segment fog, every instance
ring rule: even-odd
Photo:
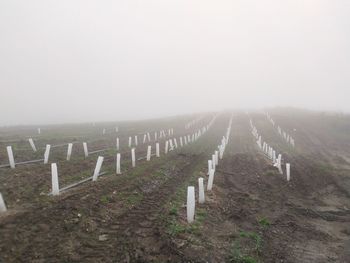
[[[61,0],[35,0],[31,1],[3,0],[0,4],[0,125],[119,120],[148,118],[229,108],[254,108],[280,106],[302,107],[317,110],[350,111],[350,1],[324,0],[249,0],[216,1],[198,0],[119,0],[115,1]]]

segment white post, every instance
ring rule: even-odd
[[[215,151],[215,162],[217,166],[219,162],[219,152],[217,151]]]
[[[146,141],[146,136],[148,135],[144,134],[143,143],[143,145]]]
[[[36,129],[38,130],[38,134],[41,134],[41,128]]]
[[[212,160],[208,160],[208,171],[207,173],[209,176],[210,172],[210,171],[213,167]]]
[[[117,153],[116,160],[116,174],[121,174],[121,170],[120,165],[121,157],[120,153]]]
[[[52,195],[59,195],[59,187],[58,174],[57,165],[56,163],[52,163],[51,166],[52,182]]]
[[[128,143],[129,149],[131,147],[132,143],[132,139],[133,138],[129,137],[129,142]]]
[[[94,172],[92,181],[97,181],[98,175],[99,177],[101,167],[104,159],[104,158],[105,157],[99,156],[96,164]]]
[[[160,157],[159,143],[156,143],[156,157]]]
[[[15,162],[13,154],[12,148],[11,146],[7,146],[7,150],[10,167],[13,168],[11,169],[15,168]]]
[[[67,161],[69,161],[71,157],[73,144],[71,143],[68,144],[67,155]]]
[[[286,169],[287,181],[290,181],[290,163],[286,163]]]
[[[172,139],[169,139],[170,149],[171,152],[174,148]]]
[[[31,146],[31,147],[35,153],[37,151],[36,147],[32,138],[29,138],[29,142]]]
[[[136,134],[134,140],[135,138],[135,146],[139,145],[138,144],[138,136]]]
[[[149,145],[147,149],[147,161],[150,161],[151,157],[151,146]]]
[[[180,137],[180,146],[183,147],[183,139],[184,138]]]
[[[87,158],[89,154],[87,144],[86,142],[83,142],[83,146],[85,158]]]
[[[132,161],[132,167],[135,167],[136,165],[135,150],[135,148],[133,148],[131,149]]]
[[[219,147],[219,157],[221,161],[223,158],[224,147],[225,146],[221,145]]]
[[[216,158],[214,153],[212,156],[212,167],[215,171],[216,165]]]
[[[0,213],[6,212],[7,210],[3,197],[1,193],[0,194]]]
[[[117,134],[119,130],[118,127],[119,126],[115,127],[115,131]]]
[[[46,147],[44,155],[44,164],[47,164],[48,163],[50,151],[51,145],[46,145]]]
[[[207,188],[208,191],[211,191],[212,190],[214,177],[215,171],[214,169],[211,169],[209,173],[208,183]]]
[[[165,154],[169,153],[168,152],[168,139],[165,143]]]
[[[188,223],[192,223],[194,221],[195,209],[195,188],[193,186],[189,186],[188,188],[187,195],[187,219]]]
[[[282,155],[280,154],[279,153],[277,163],[277,167],[281,175],[282,173],[283,175],[282,165],[281,161]]]
[[[106,129],[104,127],[102,134],[105,135],[106,131]]]
[[[116,146],[118,152],[120,147],[119,144],[119,139],[117,136],[116,141]]]
[[[147,135],[149,143],[151,141],[150,134],[148,131]]]
[[[198,179],[199,189],[199,199],[198,199],[199,201],[197,202],[202,203],[206,202],[205,201],[204,186],[203,178],[202,177]]]

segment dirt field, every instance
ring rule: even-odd
[[[268,112],[278,124],[295,138],[295,148],[287,144],[262,112],[225,112],[218,115],[210,129],[195,142],[164,155],[165,140],[193,133],[208,123],[216,114],[212,113],[138,122],[106,123],[41,127],[42,134],[38,135],[35,127],[18,127],[0,128],[0,165],[7,164],[6,145],[13,145],[16,162],[42,158],[45,144],[59,145],[51,150],[50,162],[58,163],[60,187],[91,176],[99,154],[106,158],[101,170],[107,173],[94,182],[89,181],[61,194],[57,197],[48,196],[51,186],[50,165],[39,163],[18,166],[14,169],[0,167],[0,189],[9,211],[0,215],[0,262],[245,262],[249,263],[258,262],[350,262],[350,117],[346,115],[335,115],[291,109],[272,109]],[[196,204],[195,222],[189,225],[186,221],[186,190],[191,184],[198,190],[197,178],[202,177],[207,184],[207,162],[225,134],[232,113],[233,120],[229,143],[215,174],[213,190],[206,193],[206,204]],[[148,143],[142,145],[143,133],[174,128],[174,136],[160,139],[161,157],[137,161],[137,168],[131,168],[128,136],[139,135],[139,144],[136,148],[137,158],[145,156]],[[291,163],[291,181],[287,181],[258,148],[250,129],[250,117],[265,141],[283,155],[282,163]],[[122,158],[122,175],[115,175],[115,140],[118,135],[120,139]],[[90,151],[110,148],[84,159],[82,141],[87,141]],[[67,147],[68,142],[75,142],[71,161],[65,161]],[[40,150],[34,154],[27,140],[32,136]],[[188,128],[184,126],[197,117],[199,122]],[[119,132],[115,133],[115,126],[119,126]],[[106,127],[106,135],[101,133]]]

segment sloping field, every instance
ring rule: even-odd
[[[0,129],[0,165],[8,164],[6,146],[12,146],[16,162],[39,159],[43,158],[46,143],[52,145],[49,162],[57,162],[60,188],[92,176],[98,155],[105,157],[100,175],[96,182],[89,180],[55,196],[48,195],[51,191],[51,166],[42,162],[0,168],[0,190],[7,205],[7,212],[0,213],[0,262],[350,262],[350,116],[324,114],[288,109],[268,110],[269,116],[276,122],[274,127],[267,117],[266,112],[234,112],[210,113],[141,122],[135,122],[55,126],[41,127],[41,134],[37,134],[37,127],[13,127]],[[200,177],[204,178],[206,201],[202,204],[196,203],[195,221],[191,224],[187,223],[186,206],[187,186],[195,186],[198,201],[198,181]],[[232,123],[223,157],[216,166],[213,189],[207,192],[208,174],[208,162],[226,134],[231,117]],[[282,175],[265,153],[259,148],[253,135],[250,120],[254,124],[262,138],[282,156]],[[151,145],[153,155],[156,141],[160,144],[160,157],[152,156],[151,161],[146,161],[147,146]],[[277,124],[296,140],[294,147],[278,133]],[[128,145],[129,136],[136,151],[136,167],[132,168],[130,149]],[[121,153],[121,174],[116,174],[116,152]],[[66,160],[67,144],[74,142],[71,161]],[[82,142],[88,142],[89,152],[105,150],[85,157]],[[291,163],[291,179],[286,181],[285,163]],[[34,138],[38,151],[33,153],[27,139]],[[170,150],[170,139],[179,145]],[[151,139],[143,143],[144,137],[149,131]],[[120,139],[120,150],[116,149],[116,137]],[[138,145],[135,145],[134,135],[138,135]],[[168,141],[169,152],[165,153],[165,146]],[[166,136],[159,137],[163,129]],[[180,146],[180,137],[184,140]]]

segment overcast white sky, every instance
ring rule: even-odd
[[[294,106],[318,109],[350,111],[350,1],[332,0],[221,0],[217,1],[197,0],[94,0],[0,0],[0,124],[17,124],[132,119],[163,116],[198,111],[236,107]]]

